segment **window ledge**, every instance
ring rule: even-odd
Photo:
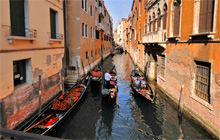
[[[26,88],[32,84],[25,82],[24,83],[14,86],[14,91],[18,91],[22,89]]]
[[[206,32],[202,33],[194,33],[189,35],[191,40],[192,39],[195,37],[205,36],[206,37],[212,39],[214,39],[214,36],[215,32]]]
[[[52,44],[54,42],[59,42],[60,43],[64,40],[60,39],[51,39],[53,38],[49,39],[49,44]]]
[[[191,97],[191,98],[199,103],[207,108],[211,111],[213,111],[213,107],[212,104],[210,104],[202,99],[193,94],[189,96]]]
[[[180,37],[181,36],[171,36],[173,37],[168,37],[168,40],[172,40],[179,41]]]
[[[32,41],[36,40],[36,38],[25,36],[8,36],[8,43],[14,43],[13,39],[14,40],[27,40]]]

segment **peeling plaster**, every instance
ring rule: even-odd
[[[39,75],[43,75],[43,70],[38,68],[35,68],[33,72],[33,77],[35,78],[33,79],[38,78]]]
[[[215,75],[215,80],[218,86],[219,85],[220,87],[220,73]]]
[[[51,63],[51,55],[48,55],[46,59],[47,66],[49,66]]]

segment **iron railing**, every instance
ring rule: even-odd
[[[62,34],[50,32],[50,38],[52,39],[63,40],[64,39],[64,35]]]
[[[18,27],[6,25],[2,25],[4,31],[5,31],[8,36],[13,36],[26,37],[34,39],[37,37],[37,30],[35,29],[25,28],[23,29]]]

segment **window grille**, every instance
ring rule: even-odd
[[[164,77],[165,73],[165,56],[161,56],[161,60],[160,71],[161,76]]]
[[[210,69],[211,65],[210,63],[204,62],[196,61],[196,75],[195,88],[195,92],[196,96],[197,96],[202,99],[209,103],[210,103]]]

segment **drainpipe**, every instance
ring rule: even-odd
[[[68,0],[64,0],[63,3],[63,9],[64,25],[64,47],[65,45],[64,54],[64,61],[63,65],[65,72],[64,71],[66,77],[66,71],[69,65],[69,43],[68,28]]]

